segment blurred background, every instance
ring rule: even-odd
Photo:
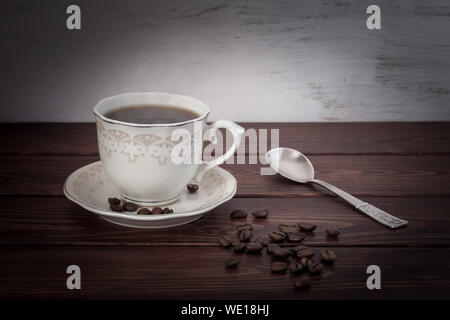
[[[175,1],[115,0],[66,1],[58,0],[28,1],[0,1],[0,59],[1,81],[0,122],[90,122],[94,120],[91,109],[103,97],[131,91],[165,91],[193,96],[208,104],[212,111],[212,119],[225,118],[237,121],[303,122],[344,121],[419,121],[450,120],[450,1],[355,1],[333,0],[306,1],[292,0],[275,1],[253,0],[244,1],[212,0]],[[66,9],[71,3],[81,7],[81,31],[71,31],[66,28]],[[381,7],[381,30],[368,30],[366,26],[366,7],[375,3]]]

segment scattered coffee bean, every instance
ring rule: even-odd
[[[121,202],[121,200],[117,198],[113,197],[114,198],[108,198],[108,200],[109,204],[114,205],[119,205]]]
[[[303,245],[300,245],[290,248],[293,253],[296,254],[297,252],[298,251],[307,249],[308,247]]]
[[[128,212],[135,211],[136,211],[138,207],[137,206],[136,204],[130,202],[126,202],[123,206],[125,211],[130,211]]]
[[[241,224],[236,226],[236,230],[239,231],[249,230],[253,230],[254,228],[252,224],[246,223],[248,224]]]
[[[112,211],[119,212],[123,212],[124,210],[123,206],[119,204],[119,205],[110,204],[110,208]]]
[[[247,216],[247,212],[246,212],[242,210],[236,209],[238,210],[234,210],[230,213],[230,217],[233,219],[238,218],[246,218]]]
[[[225,262],[226,269],[227,268],[236,268],[238,266],[239,262],[239,260],[238,259],[234,257],[232,257],[228,258]]]
[[[293,263],[295,264],[291,264],[290,269],[291,272],[293,273],[297,273],[297,274],[302,272],[306,270],[306,268],[303,264],[299,263]]]
[[[276,231],[277,232],[271,232],[269,235],[269,236],[273,242],[281,242],[286,238],[286,234],[284,232],[280,232]]]
[[[322,261],[327,264],[333,264],[336,259],[336,255],[335,254],[332,250],[324,249],[325,250],[321,250],[320,253]]]
[[[137,214],[140,215],[150,215],[151,213],[152,212],[148,209],[146,208],[142,208],[138,210]]]
[[[332,227],[326,229],[326,232],[329,237],[337,237],[340,233],[341,232],[337,229]]]
[[[235,244],[235,242],[233,242],[233,251],[237,253],[240,253],[245,251],[246,247],[245,243],[239,241],[239,243]]]
[[[291,250],[286,248],[282,248],[278,246],[273,248],[272,249],[272,255],[277,258],[281,259],[285,259],[291,255]]]
[[[287,267],[287,264],[283,262],[274,262],[271,264],[271,268],[272,272],[278,273],[282,273],[286,271]]]
[[[247,243],[246,246],[246,252],[249,253],[260,253],[263,248],[263,246],[259,243]]]
[[[297,257],[301,259],[302,258],[312,258],[310,257],[314,256],[315,252],[310,249],[303,249],[305,250],[300,250],[296,252]]]
[[[252,231],[250,230],[243,230],[239,232],[239,239],[243,242],[248,242],[250,239],[252,235]]]
[[[303,231],[307,232],[311,232],[315,230],[317,227],[316,225],[307,223],[298,223],[298,227]]]
[[[305,279],[297,279],[295,282],[294,287],[295,285],[295,289],[301,290],[305,290],[310,288],[311,286],[309,280]]]
[[[280,248],[279,245],[278,245],[275,243],[269,243],[267,246],[267,251],[269,254],[273,254],[273,252],[276,248]]]
[[[163,209],[159,207],[154,207],[152,210],[152,214],[155,215],[161,214],[163,213]]]
[[[267,209],[261,209],[263,210],[258,210],[251,213],[255,218],[266,218],[268,216],[269,212]]]
[[[194,193],[198,191],[199,187],[197,184],[188,184],[187,187],[188,192],[190,193]]]
[[[305,257],[300,259],[300,263],[306,268],[313,263],[313,260],[312,260],[308,258]]]
[[[323,271],[324,267],[324,265],[320,263],[313,263],[308,266],[309,272],[314,275],[318,275],[319,274]]]
[[[298,227],[294,224],[280,224],[279,226],[279,230],[284,233],[297,232],[299,231]]]
[[[305,235],[302,233],[295,232],[291,232],[287,234],[287,237],[288,241],[293,242],[299,242],[305,239]]]
[[[260,243],[261,245],[266,246],[270,243],[271,243],[271,239],[267,237],[259,237],[254,241]]]
[[[219,238],[219,242],[222,247],[227,248],[231,246],[232,242],[228,237],[222,236]]]

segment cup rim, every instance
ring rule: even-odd
[[[142,128],[153,127],[170,127],[181,126],[193,122],[197,121],[202,120],[208,116],[210,112],[209,107],[198,99],[189,96],[164,92],[148,91],[150,92],[129,92],[123,93],[116,95],[110,96],[102,99],[94,106],[93,111],[94,115],[104,121],[108,123],[116,124],[131,127],[138,127]],[[99,110],[100,107],[109,102],[118,98],[129,95],[147,95],[145,94],[162,95],[171,96],[180,98],[184,99],[188,99],[203,107],[206,111],[198,117],[190,120],[179,122],[160,124],[141,124],[123,121],[111,119],[103,115]]]

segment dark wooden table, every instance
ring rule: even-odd
[[[187,225],[165,230],[130,229],[111,224],[75,205],[63,196],[62,188],[65,178],[76,169],[98,159],[94,124],[1,124],[0,191],[1,195],[0,218],[0,298],[63,298],[218,299],[335,299],[340,298],[361,299],[450,298],[450,123],[340,123],[320,124],[298,123],[275,124],[247,123],[245,128],[280,128],[280,145],[299,149],[309,156],[316,168],[317,176],[383,209],[409,221],[409,226],[393,232],[358,213],[347,204],[322,190],[289,182],[278,176],[260,176],[259,165],[223,165],[238,179],[238,190],[235,198],[217,208],[199,220]],[[233,253],[218,246],[218,235],[232,230],[234,222],[229,219],[229,212],[235,208],[250,210],[266,207],[271,212],[268,220],[254,221],[256,236],[276,229],[279,223],[306,221],[320,225],[315,235],[306,239],[305,243],[313,248],[331,247],[336,253],[339,261],[322,275],[312,280],[313,288],[305,293],[292,290],[293,275],[271,275],[269,255],[240,255],[241,262],[237,271],[224,270],[224,260]],[[82,290],[66,289],[66,267],[72,264],[80,265],[82,272]],[[366,285],[366,267],[373,264],[380,265],[382,290],[367,290]],[[324,228],[329,225],[337,226],[343,232],[337,241],[328,241],[324,235]]]

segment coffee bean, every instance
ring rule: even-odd
[[[232,257],[228,258],[225,262],[226,269],[227,268],[236,268],[238,266],[239,262],[239,260],[238,259],[234,257]]]
[[[319,274],[323,271],[324,267],[324,265],[320,263],[313,263],[308,266],[309,272],[314,275],[318,275]]]
[[[140,215],[150,215],[151,213],[152,212],[148,209],[146,208],[142,208],[138,210],[137,214]]]
[[[252,231],[250,230],[243,230],[239,232],[239,239],[244,242],[248,242],[250,239],[252,235]]]
[[[305,235],[302,233],[295,232],[291,232],[287,234],[287,239],[292,242],[299,242],[305,239]]]
[[[108,200],[109,204],[114,205],[119,205],[121,202],[121,200],[117,198],[113,197],[114,198],[108,198]]]
[[[288,233],[293,232],[297,232],[299,231],[298,227],[294,224],[281,224],[279,225],[279,229],[281,232]]]
[[[291,250],[290,250],[286,248],[282,248],[278,246],[273,248],[272,248],[271,252],[274,257],[281,259],[285,259],[291,255]]]
[[[311,232],[314,231],[317,227],[316,225],[307,223],[299,223],[297,224],[299,228],[303,231],[307,232]]]
[[[162,214],[168,214],[169,213],[169,209],[167,206],[165,209],[164,207]]]
[[[297,257],[301,259],[302,258],[312,258],[310,257],[314,256],[315,252],[310,249],[303,249],[305,250],[300,250],[296,252]]]
[[[331,227],[326,229],[326,232],[329,237],[337,237],[340,233],[341,232],[337,229],[333,227]]]
[[[269,235],[269,236],[273,242],[281,242],[286,238],[286,234],[282,232],[277,232],[271,232]]]
[[[227,248],[231,246],[232,242],[228,237],[222,236],[220,237],[219,238],[219,242],[222,247]]]
[[[295,285],[295,289],[300,290],[305,290],[310,288],[311,286],[309,280],[305,279],[297,279],[295,282],[294,287]]]
[[[254,241],[260,243],[261,245],[266,246],[270,243],[271,243],[271,239],[267,237],[259,237]]]
[[[236,230],[238,231],[249,230],[253,230],[254,228],[252,224],[246,223],[248,224],[241,224],[236,226]]]
[[[154,207],[152,210],[152,214],[155,215],[157,215],[162,214],[163,210],[162,208],[158,207]]]
[[[280,248],[279,245],[278,245],[275,243],[269,243],[267,246],[267,251],[269,254],[273,254],[273,250],[277,249],[275,248]]]
[[[110,204],[110,208],[112,211],[119,212],[123,212],[124,210],[123,206],[119,204],[119,205]]]
[[[336,255],[335,254],[332,250],[324,249],[325,250],[321,250],[320,253],[322,261],[327,264],[333,264],[336,259]]]
[[[171,214],[169,213],[174,213],[174,210],[173,209],[169,209],[168,213]]]
[[[251,213],[255,218],[266,218],[268,216],[269,212],[267,209],[261,209],[263,210],[258,210]]]
[[[239,218],[246,218],[247,216],[247,212],[246,212],[242,210],[236,209],[237,210],[233,210],[230,214],[230,216],[232,219]]]
[[[306,270],[306,268],[303,264],[299,263],[295,263],[290,265],[290,271],[293,273],[297,273],[297,274],[302,272]]]
[[[126,211],[136,211],[138,207],[137,206],[136,204],[130,202],[126,202],[123,206]]]
[[[190,193],[194,193],[198,191],[199,187],[197,184],[188,184],[187,187],[188,192]]]
[[[313,260],[312,260],[308,258],[305,257],[300,259],[300,263],[306,268],[313,263]]]
[[[237,253],[240,253],[245,251],[246,247],[245,243],[239,241],[239,243],[237,243],[233,242],[233,251]]]
[[[287,267],[287,264],[283,262],[274,262],[271,264],[271,268],[272,272],[278,273],[282,273],[286,271]]]
[[[308,248],[307,246],[299,245],[291,248],[290,248],[293,253],[296,254],[297,252],[298,251],[303,250]]]
[[[259,243],[247,243],[246,246],[246,252],[249,253],[260,253],[263,248],[263,246]]]

